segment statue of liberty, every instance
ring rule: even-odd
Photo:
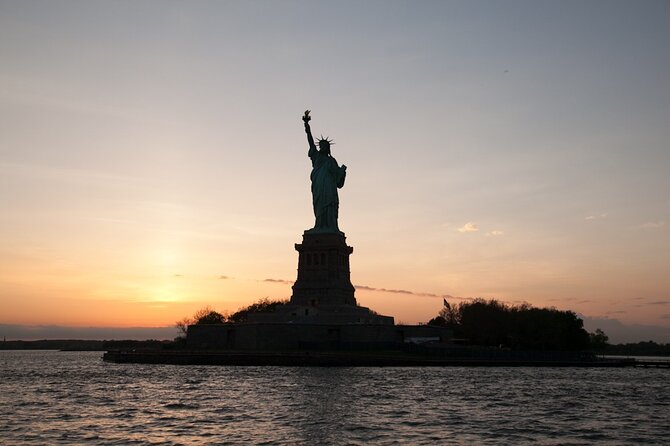
[[[312,162],[312,169],[310,177],[315,219],[315,227],[304,232],[309,233],[340,233],[338,226],[338,214],[339,202],[337,189],[343,187],[346,175],[346,165],[340,167],[330,153],[330,146],[334,144],[330,139],[321,137],[318,142],[318,150],[312,136],[309,122],[311,118],[309,109],[302,116],[309,145],[308,155]]]

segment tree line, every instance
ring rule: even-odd
[[[186,317],[176,322],[176,327],[186,336],[188,325],[213,324],[240,323],[248,321],[249,315],[255,313],[263,313],[274,312],[279,307],[287,304],[290,300],[270,299],[266,297],[259,300],[250,305],[246,306],[231,314],[224,312],[223,313],[216,311],[209,306],[207,306],[199,310],[191,317]]]
[[[573,311],[563,311],[552,308],[537,308],[528,304],[510,305],[495,300],[476,299],[451,305],[444,299],[444,306],[437,316],[429,321],[428,325],[444,326],[452,329],[455,338],[472,345],[508,347],[512,349],[577,351],[597,347],[596,343],[606,344],[607,338],[603,332],[590,334],[584,329],[582,320]]]
[[[626,356],[630,355],[641,356],[670,356],[670,343],[657,343],[653,341],[645,341],[641,342],[612,345],[607,345],[604,352],[610,355],[621,355]]]
[[[553,308],[538,308],[527,304],[509,305],[496,300],[477,299],[451,305],[444,299],[444,306],[437,316],[429,321],[428,325],[443,326],[453,330],[455,340],[465,344],[502,347],[521,350],[555,350],[566,351],[589,350],[603,351],[609,347],[607,335],[599,328],[593,333],[589,333],[584,329],[582,320],[572,311],[564,311]],[[274,300],[264,298],[231,314],[218,312],[208,306],[199,310],[191,317],[186,317],[175,324],[185,336],[189,325],[240,323],[248,321],[250,313],[273,312],[279,307],[287,304],[289,300]]]

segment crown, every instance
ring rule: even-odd
[[[329,139],[330,138],[326,137],[325,138],[321,135],[318,140],[319,143],[324,142],[326,142],[329,146],[331,145],[335,145],[334,141]]]

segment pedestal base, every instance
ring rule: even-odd
[[[355,290],[350,280],[349,256],[353,251],[353,247],[347,246],[344,234],[338,233],[330,233],[318,234],[306,232],[303,236],[303,243],[294,245],[299,254],[298,267],[298,277],[293,287],[293,294],[291,298],[291,304],[295,305],[317,307],[321,306],[346,305],[356,306]]]
[[[393,317],[379,315],[365,307],[358,306],[354,293],[355,289],[350,280],[349,256],[354,249],[346,244],[346,239],[343,233],[317,233],[306,231],[303,236],[303,243],[294,245],[299,254],[298,267],[298,275],[289,304],[279,308],[273,313],[249,315],[252,322],[278,323],[344,324],[394,325]]]

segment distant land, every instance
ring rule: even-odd
[[[160,340],[172,340],[180,334],[175,326],[161,327],[72,327],[52,325],[34,325],[0,324],[0,342],[4,339],[9,340],[81,339],[94,340],[147,340],[151,339]],[[585,329],[590,332],[594,332],[598,327],[608,335],[610,343],[616,344],[623,343],[633,343],[645,341],[652,341],[660,343],[670,343],[670,327],[634,324],[625,324],[616,319],[587,317],[589,316],[579,315],[583,320]]]
[[[606,318],[590,317],[579,314],[578,316],[584,321],[584,327],[587,331],[592,332],[599,328],[603,330],[608,335],[610,343],[618,344],[619,343],[633,343],[647,341],[652,341],[660,343],[670,343],[670,326],[665,326],[634,324],[626,324],[616,319]]]
[[[81,351],[138,350],[158,350],[162,351],[180,349],[179,344],[173,341],[163,340],[93,340],[61,339],[59,340],[38,340],[28,341],[22,340],[0,341],[0,351],[5,350],[48,350]],[[670,343],[662,344],[649,341],[644,342],[609,345],[603,350],[597,351],[597,353],[607,355],[634,356],[670,356]]]
[[[149,349],[154,350],[162,350],[174,348],[177,344],[173,341],[161,340],[100,340],[60,339],[62,340],[42,340],[26,341],[22,340],[6,341],[0,341],[0,350],[52,350],[75,351],[96,351],[119,350],[132,350],[136,349],[141,350]]]
[[[0,342],[4,339],[11,340],[79,339],[96,340],[125,340],[129,339],[140,340],[154,339],[159,340],[172,340],[180,334],[176,326],[160,327],[72,327],[52,325],[36,325],[0,324]]]

